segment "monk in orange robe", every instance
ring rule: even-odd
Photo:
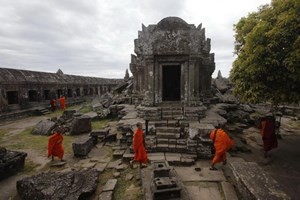
[[[53,135],[49,137],[48,144],[48,159],[51,155],[52,156],[52,160],[54,160],[54,156],[57,156],[61,161],[65,161],[63,159],[64,152],[64,149],[62,145],[63,141],[63,135],[62,135],[64,131],[62,127],[59,127]]]
[[[147,166],[147,160],[148,162],[147,154],[145,148],[144,138],[142,128],[142,123],[138,122],[137,124],[137,128],[134,134],[133,143],[134,156],[134,160],[130,161],[130,165],[131,167],[133,166],[133,162],[138,162],[140,163],[140,167],[142,168]]]
[[[55,112],[56,108],[56,101],[57,100],[53,99],[49,101],[51,102],[50,103],[52,111],[53,112]]]
[[[277,147],[278,145],[277,139],[276,135],[275,118],[273,115],[269,114],[264,118],[261,119],[259,129],[260,127],[260,132],[262,136],[262,138],[264,145],[264,151],[265,151],[264,155],[265,159],[268,155],[266,154],[272,149]]]
[[[60,106],[61,111],[62,110],[65,110],[66,109],[65,98],[66,97],[62,96],[59,98]]]
[[[225,165],[227,161],[226,158],[226,153],[229,149],[233,148],[234,144],[234,143],[227,134],[222,128],[219,128],[212,130],[210,134],[210,138],[213,142],[214,140],[214,146],[216,151],[212,161],[210,170],[216,170],[218,169],[214,167],[216,163],[223,162],[223,165]]]

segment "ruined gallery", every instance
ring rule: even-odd
[[[266,104],[262,105],[242,104],[232,93],[232,83],[219,72],[216,78],[211,78],[215,68],[214,54],[210,52],[212,43],[205,35],[205,29],[200,25],[189,24],[178,17],[167,17],[155,24],[143,26],[134,42],[134,50],[129,67],[133,76],[129,77],[127,69],[124,79],[111,79],[68,75],[59,70],[55,73],[38,72],[23,70],[0,68],[0,117],[11,112],[16,113],[39,106],[50,108],[49,100],[64,95],[67,99],[67,109],[55,109],[49,114],[21,119],[15,122],[3,121],[0,126],[0,199],[78,199],[121,200],[125,199],[138,200],[196,200],[279,199],[290,200],[289,195],[278,182],[277,176],[271,176],[263,170],[266,160],[262,155],[262,140],[258,126],[260,118],[268,112]],[[281,112],[290,117],[296,113],[300,114],[300,110],[283,107]],[[295,128],[289,128],[288,133],[296,132]],[[210,150],[212,146],[219,149],[214,152]],[[1,187],[8,191],[2,194]],[[70,105],[79,100],[77,106]],[[19,177],[18,172],[23,170],[23,174]],[[285,123],[292,121],[285,117]],[[47,149],[48,157],[44,154]]]
[[[63,95],[70,101],[81,97],[100,95],[108,92],[123,81],[122,79],[113,79],[90,77],[79,76],[64,74],[60,69],[55,73],[51,73],[16,69],[0,68],[0,113],[7,111],[10,111],[41,106],[48,106],[51,99],[56,99]]]

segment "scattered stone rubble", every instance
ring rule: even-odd
[[[100,163],[87,163],[84,167],[97,169],[99,173],[106,169],[115,169],[114,178],[119,177],[121,172],[129,166],[121,162],[127,162],[133,158],[132,142],[134,129],[138,121],[145,122],[145,140],[147,148],[149,160],[155,169],[156,163],[163,163],[167,165],[183,167],[186,166],[194,166],[199,159],[210,159],[209,144],[210,146],[209,132],[218,124],[235,124],[235,126],[229,126],[228,131],[232,133],[242,132],[243,128],[252,126],[256,124],[259,117],[264,111],[263,107],[252,105],[241,104],[227,99],[229,94],[224,88],[230,90],[229,86],[221,88],[219,80],[216,91],[217,95],[206,100],[205,105],[194,107],[175,106],[149,107],[139,106],[124,104],[117,104],[117,102],[124,102],[122,98],[127,96],[120,92],[116,97],[109,94],[99,101],[95,100],[92,107],[96,114],[95,120],[103,117],[118,117],[120,120],[117,127],[120,134],[117,138],[117,133],[107,128],[100,130],[91,130],[90,124],[94,117],[93,113],[83,115],[75,111],[66,111],[61,118],[54,120],[57,123],[63,123],[66,129],[70,131],[71,135],[78,134],[82,135],[72,144],[74,156],[87,157],[95,148],[99,143],[104,144],[107,142],[120,141],[119,145],[112,147],[113,151],[113,158],[121,159],[104,165]],[[176,177],[176,173],[172,168],[170,176],[161,176],[156,174],[160,172],[159,168],[153,170],[153,176],[149,176],[147,180],[151,180],[151,191],[154,199],[168,198],[172,196],[180,197],[183,193],[183,200],[187,196],[183,189],[183,186]],[[107,191],[102,191],[98,199],[113,199],[113,193],[114,189]],[[237,142],[237,146],[235,150],[242,151],[250,150],[241,148],[242,143]],[[107,115],[103,115],[99,118],[99,112],[105,112],[109,110]],[[143,185],[146,179],[142,178]],[[76,134],[73,130],[79,131]]]
[[[5,149],[7,148],[1,147],[0,148],[0,180],[1,180],[12,175],[17,173],[18,172],[23,168],[25,163],[25,159],[27,155],[28,154],[24,152],[12,151]]]
[[[39,199],[51,199],[55,200],[64,199],[68,200],[81,199],[85,199],[91,195],[96,190],[98,182],[98,178],[99,174],[96,169],[89,169],[85,170],[66,172],[49,172],[43,173],[22,179],[18,181],[16,186],[18,193],[22,199],[26,200]]]

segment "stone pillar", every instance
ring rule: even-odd
[[[148,56],[150,57],[146,57],[145,62],[146,67],[144,68],[146,69],[144,73],[147,78],[147,80],[145,77],[145,90],[147,91],[146,94],[147,95],[145,101],[145,105],[153,106],[155,103],[155,91],[154,83],[155,79],[154,74],[154,61],[153,56]]]
[[[154,65],[154,66],[153,70],[154,68],[154,89],[155,93],[154,91],[155,99],[155,104],[161,103],[162,101],[162,65],[161,67],[159,63],[156,59]]]
[[[187,62],[186,62],[182,65],[183,69],[183,78],[182,82],[184,87],[183,96],[184,97],[183,102],[186,106],[187,105],[189,101],[189,67]]]
[[[191,105],[191,101],[193,101],[195,96],[195,79],[194,81],[195,67],[196,61],[194,59],[190,59],[189,62],[189,81],[188,79],[189,85],[189,89],[188,93],[189,99],[188,105]]]

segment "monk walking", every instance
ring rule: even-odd
[[[266,159],[268,155],[268,151],[269,151],[272,149],[277,147],[278,145],[277,139],[276,135],[275,118],[272,114],[268,114],[267,116],[261,119],[260,126],[260,131],[264,145],[264,149],[265,153],[264,152],[264,156]]]
[[[61,111],[62,110],[65,110],[66,109],[65,98],[66,97],[62,96],[59,98],[60,106]]]
[[[56,108],[56,101],[57,100],[53,99],[49,101],[51,102],[50,103],[52,111],[53,112],[55,112]]]
[[[133,142],[134,158],[131,162],[130,160],[130,166],[133,167],[133,163],[135,162],[139,162],[140,163],[140,167],[142,168],[147,166],[147,160],[148,162],[147,154],[145,148],[144,138],[142,128],[142,123],[138,122],[136,126],[137,126],[137,128],[134,134]]]
[[[48,144],[48,159],[51,155],[52,156],[52,160],[54,160],[54,156],[56,156],[60,159],[58,160],[64,161],[63,159],[64,153],[64,149],[62,145],[63,141],[63,135],[62,135],[64,131],[62,127],[58,127],[53,135],[49,137]]]
[[[217,168],[215,168],[215,164],[220,162],[224,162],[223,163],[224,166],[227,162],[226,158],[226,154],[229,149],[233,148],[234,144],[233,140],[230,139],[230,138],[224,130],[220,127],[221,128],[217,128],[211,131],[210,135],[210,139],[214,142],[215,152],[211,165],[210,170],[217,170]]]

